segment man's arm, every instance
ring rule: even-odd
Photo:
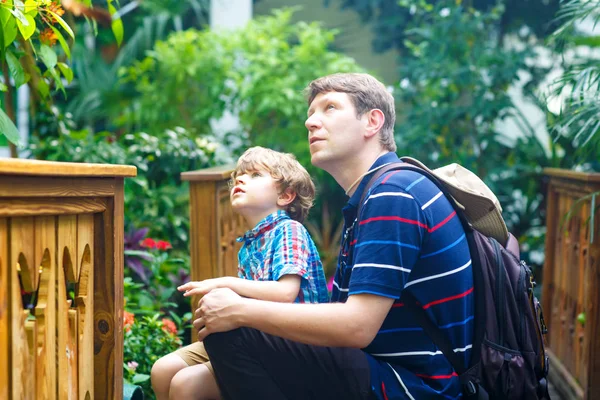
[[[234,277],[224,277],[195,282],[190,282],[178,287],[178,291],[184,291],[184,296],[201,295],[205,295],[214,289],[221,288],[229,288],[241,296],[256,299],[277,302],[293,302],[298,296],[301,284],[301,276],[289,274],[283,276],[277,281],[255,281]]]
[[[364,348],[374,339],[395,299],[368,294],[351,295],[345,303],[313,304],[286,304],[242,298],[229,289],[217,289],[202,298],[199,303],[194,326],[198,331],[198,339],[202,340],[211,333],[227,331],[241,327],[248,327],[288,339],[308,344],[335,347],[347,347]]]

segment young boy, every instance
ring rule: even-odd
[[[233,210],[242,215],[253,229],[237,240],[244,242],[238,254],[238,277],[225,277],[184,284],[178,288],[186,296],[206,294],[213,289],[226,287],[245,297],[280,302],[315,303],[328,302],[328,294],[322,265],[316,248],[307,231],[302,224],[313,202],[315,191],[314,185],[308,173],[293,156],[260,147],[254,147],[247,150],[239,159],[231,180],[230,200]],[[175,399],[219,399],[220,395],[209,360],[202,342],[196,342],[161,358],[154,364],[151,374],[152,385],[158,400]]]

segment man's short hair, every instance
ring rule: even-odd
[[[231,174],[232,181],[237,176],[246,172],[253,171],[260,169],[267,171],[275,181],[279,192],[282,193],[290,188],[296,195],[295,199],[284,208],[291,218],[302,223],[306,218],[315,198],[315,186],[307,170],[298,162],[293,154],[287,153],[283,153],[257,146],[247,149],[238,160],[235,170]]]
[[[373,109],[378,109],[382,111],[385,117],[385,121],[380,133],[380,143],[386,149],[392,152],[396,152],[396,146],[394,138],[395,112],[394,98],[385,87],[382,83],[369,74],[359,73],[337,73],[331,75],[325,76],[312,81],[305,90],[309,106],[318,94],[330,92],[340,92],[348,94],[357,112],[357,118],[359,118],[365,113]]]

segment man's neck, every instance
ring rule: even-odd
[[[369,172],[369,168],[374,164],[377,159],[383,155],[388,153],[389,151],[385,149],[378,149],[377,151],[373,151],[365,154],[364,152],[354,157],[343,165],[341,165],[333,171],[328,171],[345,191],[348,196],[352,196],[359,184],[362,177]]]

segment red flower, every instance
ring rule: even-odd
[[[172,247],[172,245],[167,241],[158,240],[160,241],[156,242],[156,248],[160,250],[164,250],[171,249]]]
[[[174,322],[167,318],[163,318],[162,320],[163,328],[162,326],[163,331],[176,335],[177,333],[177,328]]]
[[[150,238],[146,238],[141,242],[140,246],[153,249],[157,247],[157,243],[154,239]]]
[[[133,325],[134,321],[134,314],[126,311],[125,310],[123,315],[124,317],[124,329],[127,333],[128,332],[131,330],[131,326]]]

